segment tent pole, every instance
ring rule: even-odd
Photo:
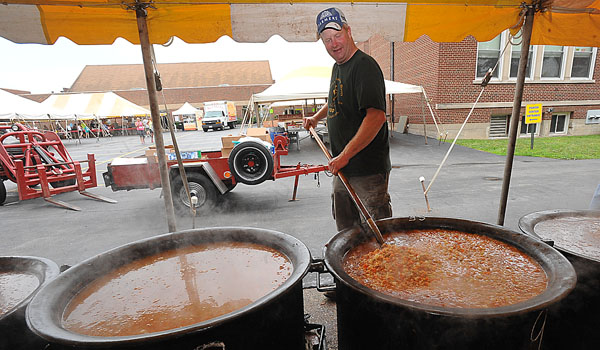
[[[98,128],[96,132],[96,142],[99,142],[100,140],[100,135],[101,131],[100,120],[98,116],[96,115],[94,115],[98,124]]]
[[[535,9],[534,7],[528,7],[525,22],[522,28],[522,41],[521,52],[518,70],[517,80],[515,88],[514,98],[510,122],[509,141],[507,149],[500,204],[497,222],[498,225],[504,225],[505,216],[513,162],[522,101],[526,68],[527,66],[531,38]]]
[[[390,80],[393,81],[395,80],[394,68],[395,62],[395,58],[394,54],[395,46],[393,40],[390,44]],[[390,100],[391,106],[390,110],[391,116],[391,128],[393,132],[395,128],[394,104],[395,100],[394,98],[394,94],[390,94]],[[388,134],[392,137],[393,137],[393,133],[391,132]]]
[[[424,114],[424,104],[423,102],[425,97],[422,95],[421,103],[421,107],[423,120],[424,134],[425,144],[428,144],[427,137],[427,131],[426,118]]]
[[[156,150],[161,180],[163,197],[166,210],[167,222],[169,232],[176,232],[176,222],[173,204],[171,188],[167,166],[165,149],[162,134],[159,110],[156,94],[156,86],[152,66],[148,28],[146,20],[147,16],[147,11],[144,4],[138,2],[136,8],[136,15],[141,48],[148,94],[155,138]]]

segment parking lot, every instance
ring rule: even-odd
[[[137,135],[98,139],[70,140],[64,142],[74,160],[83,160],[88,152],[96,156],[99,186],[89,191],[117,200],[116,204],[100,202],[74,192],[57,195],[57,199],[79,206],[82,211],[73,211],[54,206],[40,198],[19,202],[15,184],[6,181],[8,196],[5,205],[0,208],[1,236],[0,255],[25,255],[46,257],[61,265],[73,265],[117,246],[167,232],[166,216],[160,189],[113,192],[104,186],[101,174],[112,159],[122,156],[131,157],[142,156],[149,143],[141,144]],[[500,199],[505,157],[494,155],[456,146],[429,193],[432,211],[428,213],[419,177],[424,176],[427,183],[433,176],[449,145],[415,135],[392,133],[391,156],[393,168],[390,178],[390,191],[394,216],[432,216],[461,218],[496,224]],[[324,245],[336,232],[330,209],[331,177],[322,174],[301,176],[296,201],[291,201],[294,181],[293,177],[270,181],[254,186],[240,184],[220,202],[216,208],[193,219],[187,216],[177,218],[177,230],[205,227],[231,226],[256,227],[280,231],[296,237],[306,244],[315,258],[319,258]],[[600,181],[600,160],[555,160],[515,156],[505,222],[505,226],[517,230],[519,218],[531,212],[552,209],[586,209]],[[314,315],[312,321],[326,324],[330,349],[335,349],[335,305],[313,290],[305,291],[306,311]],[[210,150],[221,149],[220,136],[239,133],[239,129],[207,132],[189,131],[176,133],[180,150]],[[300,151],[292,146],[288,156],[282,157],[282,163],[292,165],[299,163],[323,164],[327,161],[314,141],[301,132]],[[312,285],[314,276],[306,276],[305,285]],[[169,133],[164,133],[165,144],[171,144]]]

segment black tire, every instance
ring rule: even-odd
[[[237,144],[232,150],[228,159],[228,163],[231,171],[237,181],[245,184],[252,185],[260,184],[272,176],[274,165],[273,157],[267,148],[263,145],[257,142],[251,141],[248,141]]]
[[[229,127],[230,129],[234,129],[235,127],[235,122],[231,122],[230,124],[229,122]]]
[[[189,190],[198,197],[198,202],[195,206],[198,213],[213,206],[217,199],[217,188],[207,176],[199,173],[187,173]],[[179,214],[190,214],[190,203],[180,176],[176,176],[173,181],[172,185],[173,201],[174,207]]]
[[[208,128],[203,128],[204,133],[205,132],[208,132]]]
[[[3,180],[0,180],[0,205],[3,205],[6,199],[6,188],[3,182]]]

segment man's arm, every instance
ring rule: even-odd
[[[374,108],[369,108],[366,115],[361,124],[357,132],[354,136],[338,156],[334,157],[328,164],[329,169],[335,176],[344,167],[348,164],[349,160],[371,143],[383,125],[386,121],[385,111]]]

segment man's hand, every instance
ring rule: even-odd
[[[311,127],[316,128],[318,123],[318,120],[315,119],[314,116],[312,117],[304,117],[303,120],[303,127],[307,130],[311,129],[309,128]]]
[[[332,174],[337,175],[340,170],[348,164],[350,158],[346,157],[344,153],[342,153],[337,156],[333,158],[329,161],[328,166],[329,170]]]

